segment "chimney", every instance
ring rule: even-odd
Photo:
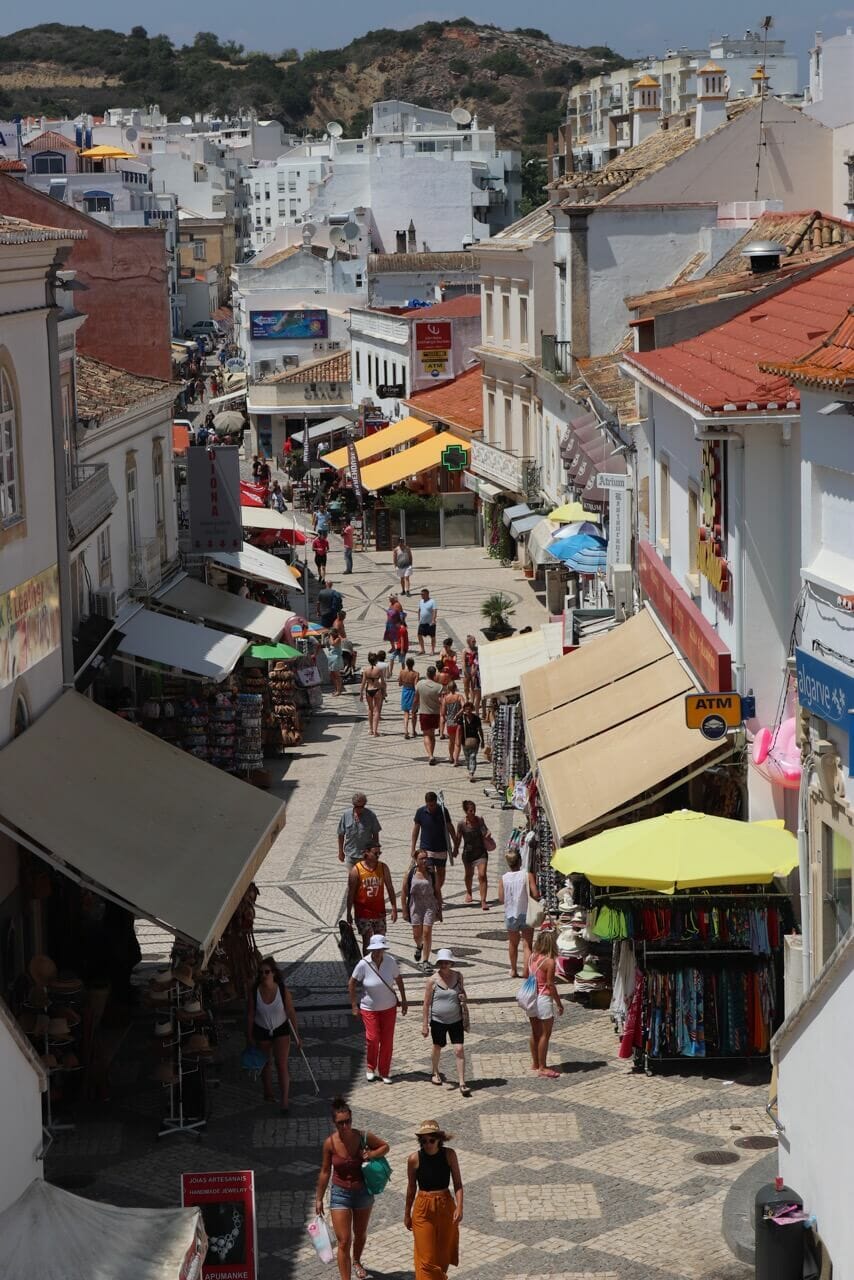
[[[753,97],[768,97],[770,93],[770,78],[762,65],[758,65],[751,78],[753,86]]]
[[[779,270],[782,258],[785,254],[785,247],[771,240],[753,241],[742,252],[742,256],[747,259],[751,272],[758,275]]]
[[[633,102],[632,123],[632,146],[636,146],[658,129],[660,110],[660,82],[648,73],[635,83],[632,93]]]
[[[722,67],[711,61],[697,71],[697,100],[694,125],[696,139],[700,139],[722,124],[726,122],[727,80],[726,74]]]

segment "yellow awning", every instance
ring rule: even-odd
[[[396,447],[427,436],[434,430],[432,424],[410,416],[356,442],[356,453],[361,463]],[[323,456],[323,462],[341,470],[348,465],[348,448],[341,448]]]
[[[446,431],[419,442],[386,458],[364,467],[361,472],[362,485],[365,490],[377,491],[437,465],[445,448],[451,444],[459,446],[468,453],[471,447],[468,443]]]
[[[124,149],[107,144],[101,144],[82,151],[80,153],[83,158],[103,159],[132,159],[139,160],[141,157]]]

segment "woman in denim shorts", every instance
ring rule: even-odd
[[[529,898],[540,899],[534,873],[523,870],[520,854],[514,850],[506,855],[508,870],[499,881],[498,895],[505,912],[505,921],[508,934],[509,977],[518,977],[518,955],[520,936],[524,939],[527,950],[533,946],[533,929],[527,925],[527,911]]]
[[[336,1097],[331,1105],[335,1131],[322,1145],[322,1163],[316,1190],[315,1212],[322,1216],[324,1196],[331,1177],[332,1181],[330,1204],[332,1223],[337,1240],[337,1257],[340,1280],[367,1280],[368,1274],[361,1262],[374,1198],[365,1186],[362,1170],[363,1162],[388,1154],[389,1145],[371,1132],[353,1129],[351,1108],[342,1097]]]

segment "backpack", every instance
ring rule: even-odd
[[[332,590],[330,594],[330,611],[334,611],[336,614],[343,608],[343,596],[336,590]]]

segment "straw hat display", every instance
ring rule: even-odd
[[[557,940],[557,944],[559,953],[569,956],[582,955],[586,954],[588,948],[586,944],[581,938],[578,932],[571,927],[562,929]]]
[[[38,954],[32,957],[28,967],[30,975],[35,983],[39,986],[46,986],[59,975],[56,965],[52,959],[46,955]]]
[[[81,1024],[81,1016],[73,1009],[69,1007],[63,1007],[52,1010],[55,1018],[65,1018],[69,1026],[72,1030]]]
[[[205,1034],[197,1033],[189,1037],[183,1047],[185,1053],[193,1055],[200,1054],[208,1054],[212,1051],[210,1045],[208,1038]]]
[[[43,1067],[47,1070],[53,1070],[57,1068],[58,1064],[56,1057],[51,1053],[40,1055],[40,1060]]]
[[[26,1010],[20,1015],[19,1022],[22,1030],[29,1036],[40,1036],[45,1034],[48,1028],[49,1019],[47,1015],[43,1013],[37,1013],[33,1011]]]
[[[177,1084],[180,1078],[175,1068],[171,1062],[167,1061],[156,1064],[152,1073],[152,1078],[159,1083],[163,1085],[170,1085]]]
[[[75,1070],[79,1070],[81,1065],[76,1055],[72,1052],[68,1052],[62,1056],[62,1069],[68,1071]]]
[[[189,963],[183,962],[176,967],[173,975],[176,982],[182,986],[192,988],[195,984],[195,980],[192,968]]]
[[[170,996],[168,988],[161,991],[151,989],[145,993],[145,1003],[149,1005],[163,1005],[168,1004]]]
[[[27,998],[28,1005],[34,1008],[43,1009],[47,1008],[50,1002],[50,997],[46,988],[41,986],[36,986],[31,988]]]
[[[165,1015],[158,1018],[155,1024],[154,1031],[155,1037],[159,1038],[168,1037],[171,1035],[173,1027],[171,1016]]]
[[[73,995],[83,990],[83,983],[77,976],[70,975],[52,980],[48,984],[50,992],[57,995]]]
[[[48,1026],[48,1034],[51,1040],[56,1040],[67,1039],[71,1037],[71,1030],[65,1017],[51,1017]]]

